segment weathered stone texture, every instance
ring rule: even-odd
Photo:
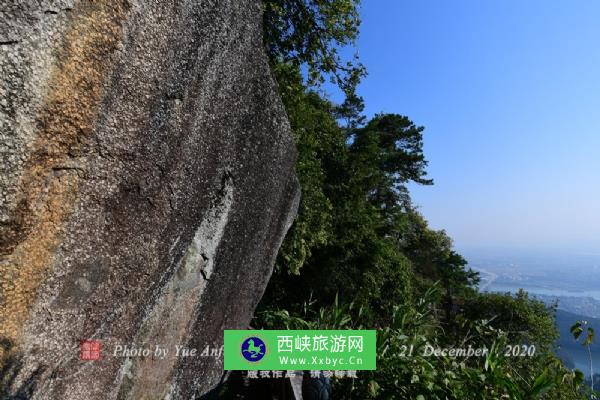
[[[223,328],[245,328],[269,278],[276,253],[296,211],[299,191],[294,172],[295,150],[289,127],[263,52],[259,0],[202,0],[1,1],[0,10],[0,358],[2,378],[0,396],[46,399],[188,399],[209,391],[222,376],[222,360],[209,357],[124,358],[111,356],[116,345],[205,348],[221,346]],[[101,361],[79,361],[79,340],[100,339],[104,346]]]

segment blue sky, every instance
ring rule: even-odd
[[[416,124],[425,126],[425,153],[430,163],[428,170],[435,183],[433,187],[410,187],[414,200],[434,228],[448,230],[458,248],[557,249],[600,253],[600,1],[562,1],[518,0],[488,1],[363,0],[361,11],[363,24],[357,50],[369,73],[358,90],[365,100],[367,116],[379,112],[395,112],[409,116]]]

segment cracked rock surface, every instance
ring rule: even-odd
[[[263,51],[260,1],[256,0],[55,0],[0,1],[0,398],[63,399],[191,399],[207,393],[222,377],[222,358],[199,355],[205,348],[220,349],[223,329],[245,329],[269,279],[277,252],[296,212],[300,192],[294,172],[295,148],[289,126]],[[101,359],[93,361],[80,360],[80,341],[89,339],[101,342]],[[126,348],[169,350],[165,356],[140,356],[116,350]],[[175,356],[177,346],[197,350],[196,356]]]

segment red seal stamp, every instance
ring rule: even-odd
[[[80,340],[80,360],[99,360],[101,357],[101,348],[102,346],[100,341],[96,340]]]

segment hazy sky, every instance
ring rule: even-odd
[[[358,90],[365,99],[367,115],[379,112],[396,112],[409,116],[415,123],[425,126],[425,153],[430,162],[428,170],[435,183],[433,187],[412,187],[413,198],[433,227],[446,229],[458,247],[495,247],[543,249],[560,248],[600,253],[600,1],[528,1],[363,0],[361,37],[358,43],[359,55],[370,73]]]

